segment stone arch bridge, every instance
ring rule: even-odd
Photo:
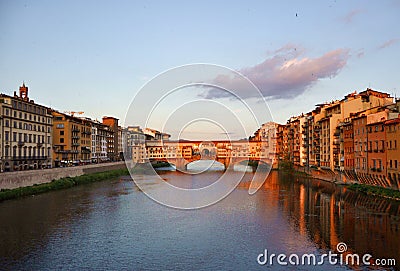
[[[275,158],[276,153],[272,146],[269,146],[268,142],[264,141],[254,141],[240,140],[238,141],[146,141],[146,158],[152,162],[162,161],[174,164],[177,168],[184,169],[190,163],[199,160],[214,160],[223,164],[226,169],[235,164],[245,161],[259,161],[272,167],[276,167]]]

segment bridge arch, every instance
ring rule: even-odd
[[[242,157],[244,158],[238,158],[234,160],[231,162],[233,166],[236,165],[246,165],[247,162],[249,166],[250,166],[257,167],[255,168],[259,167],[262,169],[269,170],[272,168],[272,164],[271,162],[260,159],[256,159],[248,158]]]
[[[191,171],[221,171],[225,170],[225,165],[222,163],[218,161],[214,160],[205,160],[201,159],[203,160],[196,160],[189,163],[185,165],[186,170]]]

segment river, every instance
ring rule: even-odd
[[[162,206],[150,199],[127,177],[110,180],[0,203],[0,270],[7,270],[272,270],[330,270],[369,269],[365,266],[359,267],[351,265],[331,265],[327,260],[322,266],[296,265],[281,266],[276,262],[260,265],[256,259],[267,249],[269,254],[302,255],[311,253],[319,257],[323,254],[335,250],[338,243],[343,242],[348,246],[345,253],[372,254],[372,260],[394,258],[400,265],[400,203],[368,196],[351,191],[343,187],[321,181],[302,179],[272,172],[261,190],[250,196],[245,186],[240,186],[224,199],[211,206],[196,210],[179,210]],[[163,178],[183,187],[196,187],[205,185],[222,173],[216,172],[188,176],[178,172],[161,172]],[[246,173],[246,178],[250,179],[253,173]]]

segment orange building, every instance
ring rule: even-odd
[[[368,168],[370,181],[375,185],[380,185],[385,187],[390,186],[386,180],[386,152],[385,143],[386,137],[384,121],[380,121],[378,122],[374,122],[367,124],[368,140]]]
[[[52,112],[53,118],[53,155],[55,166],[57,167],[61,166],[74,165],[91,162],[91,130],[92,128],[91,121],[71,116],[55,111]]]
[[[400,145],[399,147],[400,141],[400,118],[398,118],[386,121],[385,124],[386,139],[387,157],[387,169],[388,179],[390,183],[393,188],[400,189]]]
[[[108,126],[112,132],[108,134],[107,142],[108,144],[107,148],[108,156],[111,161],[116,161],[120,160],[119,147],[119,141],[118,124],[118,120],[117,118],[104,116],[102,119],[102,123]]]
[[[368,143],[367,140],[367,130],[366,126],[367,122],[367,117],[363,113],[361,116],[355,117],[352,120],[353,131],[354,149],[354,161],[355,165],[354,170],[358,178],[362,182],[366,182],[368,175],[367,159],[368,155],[367,148]]]
[[[354,177],[354,168],[355,164],[354,159],[354,139],[353,126],[352,122],[345,122],[342,127],[343,131],[343,142],[344,160],[344,164],[343,164],[345,172],[350,176]]]

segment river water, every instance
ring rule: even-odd
[[[272,264],[259,265],[256,258],[267,249],[269,254],[302,255],[311,253],[318,257],[330,251],[335,252],[337,243],[344,242],[348,247],[345,253],[372,254],[372,260],[394,258],[400,265],[400,208],[399,203],[353,192],[326,182],[296,178],[272,172],[261,190],[250,196],[245,185],[239,187],[223,200],[211,206],[197,210],[179,210],[165,207],[148,198],[128,177],[120,178],[0,203],[0,270],[7,270],[288,270],[327,270],[370,269],[366,266],[332,265],[326,260],[322,266],[298,265],[280,266],[276,260]],[[196,187],[205,185],[222,173],[216,172],[188,176],[178,172],[162,172],[163,178],[182,187]],[[245,178],[250,179],[253,173],[246,173]]]

